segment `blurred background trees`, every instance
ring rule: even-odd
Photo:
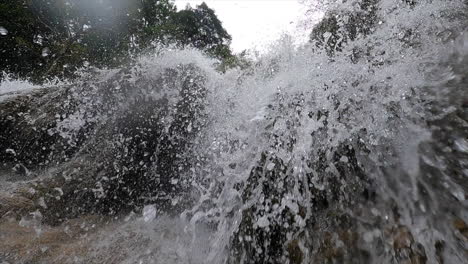
[[[213,10],[204,3],[194,8],[188,7],[184,10],[178,11],[171,0],[4,0],[0,0],[0,70],[14,78],[27,78],[35,82],[39,82],[52,78],[73,78],[76,70],[83,67],[92,66],[103,68],[117,67],[132,60],[135,56],[159,45],[173,44],[180,47],[193,46],[222,61],[223,68],[235,61],[229,46],[231,37],[223,27]]]

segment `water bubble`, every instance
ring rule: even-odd
[[[55,190],[61,195],[59,196],[63,196],[64,193],[62,189],[58,187],[55,187],[54,190]]]
[[[7,149],[4,151],[8,154],[10,154],[16,156],[16,153],[14,149]]]
[[[0,35],[4,36],[8,34],[8,30],[5,28],[0,26]]]

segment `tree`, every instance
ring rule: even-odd
[[[233,56],[232,55],[229,45],[232,39],[231,37],[223,27],[221,22],[217,17],[214,10],[210,9],[204,2],[194,9],[190,7],[173,14],[166,28],[170,30],[166,33],[171,36],[173,41],[182,45],[185,46],[191,45],[195,47],[206,51],[210,54],[220,59],[227,59]]]
[[[213,11],[204,3],[194,9],[190,8],[178,11],[171,0],[105,0],[99,1],[87,0],[0,0],[0,24],[8,33],[0,36],[1,70],[17,78],[27,78],[37,83],[53,77],[66,78],[73,78],[77,69],[89,65],[101,68],[110,67],[118,67],[132,59],[136,55],[157,45],[176,44],[182,47],[190,45],[205,51],[210,55],[222,60],[232,59],[232,55],[229,45],[231,38]]]
[[[0,12],[2,15],[0,19],[0,25],[7,30],[5,34],[1,36],[0,49],[2,56],[2,60],[0,60],[0,66],[3,71],[14,74],[16,76],[36,78],[36,73],[39,71],[45,72],[50,58],[48,58],[50,51],[59,47],[57,36],[65,33],[66,30],[58,17],[48,15],[44,10],[50,3],[39,3],[43,1],[35,1],[31,2],[23,0],[12,1],[6,0],[0,1]],[[43,4],[43,8],[38,8]]]

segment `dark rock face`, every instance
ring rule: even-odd
[[[284,153],[292,154],[297,144],[295,131],[300,125],[301,116],[306,115],[310,118],[321,119],[324,113],[303,113],[301,105],[304,101],[301,95],[291,98],[278,98],[278,105],[270,107],[272,112],[279,111],[285,115],[272,120],[274,124],[285,121],[287,132],[282,131],[274,132],[270,135],[270,149],[264,151],[256,165],[252,170],[242,193],[243,205],[249,205],[242,213],[242,218],[237,231],[234,235],[229,259],[230,263],[299,263],[311,257],[306,255],[314,250],[323,252],[315,256],[319,259],[333,249],[323,249],[322,242],[318,242],[323,236],[314,236],[319,232],[350,232],[355,225],[349,216],[339,208],[352,205],[355,201],[372,199],[373,193],[371,183],[358,163],[355,148],[359,147],[356,140],[345,143],[335,148],[326,145],[328,128],[324,127],[314,134],[314,140],[323,144],[316,144],[317,149],[311,149],[308,158],[303,160],[307,169],[300,171],[290,159],[284,157]],[[346,261],[350,263],[366,263],[366,253],[356,246],[354,256],[351,248],[349,252],[336,255],[335,261]],[[320,225],[324,219],[333,223],[327,229]],[[353,245],[358,238],[349,238],[348,244]],[[282,157],[277,153],[283,153]]]
[[[183,176],[190,166],[191,155],[190,151],[193,141],[204,125],[203,105],[205,96],[204,77],[194,68],[188,67],[178,71],[168,70],[160,81],[164,83],[171,82],[170,87],[180,87],[177,96],[177,100],[174,105],[165,97],[156,100],[137,96],[111,123],[106,125],[109,130],[104,131],[110,140],[105,143],[105,149],[111,153],[103,162],[109,171],[105,173],[111,177],[99,181],[110,201],[114,199],[116,204],[139,204],[158,201],[158,205],[162,207],[171,200],[173,194],[180,194],[189,183]],[[175,83],[176,79],[181,83]],[[111,210],[115,206],[110,206]]]
[[[160,210],[169,209],[171,197],[183,193],[190,184],[183,176],[191,161],[190,147],[205,124],[203,109],[205,95],[204,76],[198,68],[191,65],[184,65],[173,69],[167,68],[159,75],[150,79],[144,76],[130,77],[129,70],[123,70],[104,82],[86,82],[73,86],[50,88],[14,98],[0,104],[1,114],[0,124],[5,128],[0,133],[1,158],[5,167],[16,166],[17,170],[24,168],[35,173],[40,169],[48,169],[49,176],[32,184],[33,193],[22,193],[35,203],[47,222],[54,223],[85,213],[106,213],[113,214],[134,209],[145,204],[157,202]]]
[[[418,106],[424,108],[424,117],[420,125],[430,135],[417,143],[416,152],[410,157],[403,156],[400,151],[412,139],[405,139],[401,142],[392,142],[393,138],[383,140],[377,145],[368,144],[370,135],[364,127],[336,147],[326,145],[335,132],[328,126],[329,110],[319,110],[315,113],[308,113],[308,117],[323,121],[323,126],[313,134],[314,142],[306,147],[308,152],[302,163],[307,163],[305,172],[300,173],[284,154],[292,155],[291,151],[297,143],[294,129],[301,125],[299,121],[304,115],[301,111],[301,100],[296,98],[278,98],[278,106],[270,107],[273,127],[277,116],[284,119],[286,133],[279,134],[273,131],[269,135],[270,146],[263,151],[251,173],[246,185],[242,190],[244,208],[239,226],[232,239],[232,246],[229,258],[230,263],[352,263],[373,263],[378,260],[384,263],[428,263],[434,258],[441,262],[450,262],[466,258],[466,247],[457,246],[466,242],[465,222],[458,220],[466,216],[466,171],[468,149],[467,132],[466,49],[458,48],[446,62],[442,61],[438,66],[442,76],[435,74],[433,81],[435,87],[423,87],[425,94],[421,99],[415,95],[411,100],[422,100]],[[446,234],[445,239],[425,241],[408,221],[421,221],[430,232]],[[400,101],[388,104],[388,127],[398,127],[402,119]],[[343,33],[343,29],[333,28],[337,15],[324,20],[318,28],[331,33],[330,40],[334,38],[333,33]],[[414,48],[417,38],[409,31],[402,31],[401,46]],[[356,37],[351,29],[345,29],[349,34],[345,40],[350,41]],[[372,30],[374,17],[364,29],[363,34]],[[413,176],[405,167],[408,163],[415,167]],[[332,42],[328,48],[339,51],[340,46]],[[341,122],[342,115],[338,112],[339,118],[330,122]],[[410,7],[416,4],[412,1],[405,1]],[[464,42],[456,47],[466,47],[466,37]],[[299,109],[296,113],[287,109]],[[449,74],[443,69],[451,69]],[[334,102],[337,107],[341,102]]]
[[[360,199],[365,199],[369,192],[370,184],[366,182],[362,169],[358,166],[354,151],[349,144],[336,149],[329,164],[323,153],[318,157],[320,161],[309,167],[319,175],[318,183],[312,172],[303,174],[304,179],[299,183],[292,175],[292,167],[273,155],[269,157],[264,153],[256,168],[252,170],[248,183],[243,195],[244,203],[249,204],[253,199],[257,199],[251,207],[243,212],[242,219],[238,231],[234,237],[231,258],[232,263],[236,263],[241,259],[248,263],[282,263],[286,260],[290,263],[301,263],[305,254],[304,249],[308,247],[313,248],[312,238],[316,232],[324,232],[319,228],[315,226],[320,217],[334,211],[339,212],[339,207]],[[364,263],[362,257],[352,255],[342,260],[355,261],[350,263]],[[299,241],[303,241],[304,237],[309,237],[311,244],[299,246]],[[341,223],[336,225],[335,228],[345,230],[353,229]],[[290,192],[295,189],[299,191],[301,199],[299,199]],[[339,174],[330,177],[334,172]],[[326,186],[322,188],[315,185]],[[353,244],[355,240],[348,243]],[[357,253],[361,251],[356,248]],[[258,201],[259,193],[261,197]]]
[[[49,163],[63,161],[69,158],[77,150],[56,134],[52,134],[49,130],[54,128],[57,122],[55,114],[66,114],[73,111],[73,105],[61,105],[61,99],[66,98],[70,91],[70,87],[64,87],[62,88],[52,88],[45,90],[35,91],[26,95],[19,96],[13,100],[9,100],[0,104],[0,144],[1,148],[0,155],[1,165],[4,166],[18,163],[30,168],[47,166]]]

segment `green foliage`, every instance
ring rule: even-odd
[[[232,37],[225,31],[220,22],[217,18],[213,10],[208,7],[204,2],[195,9],[188,8],[173,15],[171,22],[176,26],[175,37],[182,43],[187,44],[191,44],[198,48],[204,48],[215,49],[230,42]]]
[[[226,56],[221,62],[218,66],[217,69],[222,72],[226,72],[228,69],[237,68],[235,67],[245,70],[252,66],[253,65],[253,61],[247,57],[247,51],[245,50],[239,54],[233,55],[228,54],[226,50],[225,52]]]
[[[174,44],[182,47],[191,46],[198,48],[221,60],[232,60],[233,56],[229,47],[230,37],[213,11],[204,3],[196,7],[178,11],[171,0],[100,0],[0,0],[0,26],[9,32],[5,35],[0,35],[0,53],[2,57],[0,64],[0,70],[18,78],[27,78],[37,83],[54,77],[65,78],[73,78],[77,69],[89,65],[102,68],[119,66],[127,62],[136,55],[157,45]]]

